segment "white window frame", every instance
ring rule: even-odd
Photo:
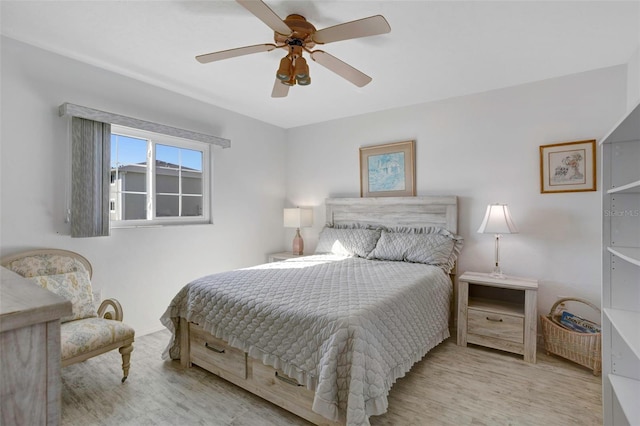
[[[110,228],[155,227],[159,226],[178,225],[211,224],[211,186],[212,152],[210,144],[147,131],[116,125],[111,125],[111,133],[113,134],[148,140],[149,144],[147,148],[147,203],[146,210],[148,219],[124,220],[110,220]],[[174,217],[156,217],[156,210],[155,149],[156,144],[164,145],[194,150],[202,152],[202,215],[198,216]]]

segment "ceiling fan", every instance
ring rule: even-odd
[[[318,30],[302,16],[297,14],[290,14],[283,20],[263,2],[259,0],[235,0],[273,30],[275,43],[261,44],[220,51],[196,56],[197,61],[201,63],[207,63],[255,53],[271,51],[278,48],[287,50],[286,56],[281,59],[271,97],[286,97],[290,87],[296,84],[303,86],[311,84],[311,80],[307,63],[302,53],[307,52],[313,60],[359,87],[363,87],[370,82],[372,78],[337,58],[321,50],[312,50],[315,45],[388,33],[391,29],[385,18],[381,14],[341,24]]]

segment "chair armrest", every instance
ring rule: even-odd
[[[123,317],[123,310],[121,304],[115,299],[104,299],[98,309],[98,316],[107,319],[122,321]],[[113,311],[107,311],[108,307],[113,307]]]

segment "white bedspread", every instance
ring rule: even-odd
[[[200,324],[206,331],[274,367],[315,391],[313,410],[334,421],[345,421],[349,425],[369,425],[368,416],[387,412],[387,396],[392,384],[401,377],[432,348],[449,336],[448,323],[452,286],[447,274],[437,267],[414,263],[382,261],[332,255],[316,255],[207,276],[191,282],[176,295],[160,321],[175,334],[163,356],[176,359],[180,357],[177,335],[180,317]]]

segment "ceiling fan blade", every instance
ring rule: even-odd
[[[312,52],[311,53],[311,58],[318,63],[349,81],[358,87],[362,87],[372,81],[372,78],[333,56],[321,50],[317,50]]]
[[[283,84],[280,80],[276,78],[274,84],[272,93],[271,97],[276,98],[280,98],[285,97],[288,95],[289,89],[290,86]]]
[[[389,33],[391,30],[390,26],[384,17],[380,15],[376,15],[370,17],[341,24],[319,30],[313,34],[312,38],[315,43],[322,44],[350,39]]]
[[[221,51],[196,56],[196,60],[203,64],[207,63],[231,58],[256,53],[270,51],[278,47],[274,44],[258,44],[260,45],[255,45]]]
[[[262,21],[273,30],[278,33],[287,36],[292,34],[292,31],[280,17],[267,6],[264,2],[257,0],[235,0],[240,4]]]

